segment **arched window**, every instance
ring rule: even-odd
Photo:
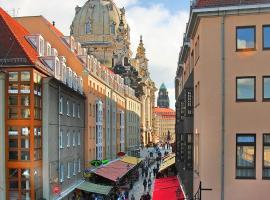
[[[91,29],[92,29],[90,21],[89,21],[85,23],[85,32],[86,34],[91,33]]]
[[[115,34],[115,22],[112,22],[111,27],[111,34]]]
[[[127,57],[125,57],[124,60],[124,66],[128,66],[129,65],[129,61]]]

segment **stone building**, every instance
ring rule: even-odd
[[[161,84],[163,85],[161,85],[158,93],[157,106],[161,108],[169,108],[170,106],[170,102],[168,92],[166,87],[164,83]]]
[[[177,143],[177,153],[176,158],[178,170],[186,193],[191,197],[198,189],[201,182],[203,188],[210,188],[210,191],[202,191],[200,198],[210,200],[236,200],[269,199],[270,175],[270,137],[269,110],[270,88],[269,67],[270,29],[269,25],[270,9],[269,0],[253,0],[241,1],[229,0],[225,1],[213,0],[195,0],[192,4],[180,54],[175,80],[177,119],[176,127]]]
[[[96,56],[99,62],[112,69],[115,73],[120,75],[123,79],[125,84],[134,89],[136,97],[142,102],[141,117],[141,143],[146,144],[152,141],[153,129],[153,110],[155,103],[155,96],[154,94],[156,90],[154,82],[150,79],[150,74],[148,70],[148,60],[146,57],[142,37],[141,37],[137,52],[136,57],[132,59],[132,53],[130,49],[130,29],[125,18],[126,13],[124,8],[118,9],[113,0],[91,0],[93,1],[88,1],[81,7],[77,6],[75,9],[75,16],[71,25],[71,35],[74,36],[75,40],[81,43],[83,47],[88,48],[88,54]]]

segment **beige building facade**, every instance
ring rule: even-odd
[[[202,191],[202,199],[215,200],[219,199],[224,200],[249,200],[258,198],[264,200],[269,199],[270,173],[269,169],[270,165],[269,137],[270,126],[268,122],[269,114],[268,110],[269,86],[269,70],[268,65],[270,41],[270,31],[269,27],[270,5],[267,1],[244,1],[240,3],[233,1],[220,2],[214,0],[210,1],[198,0],[192,6],[190,18],[187,27],[182,49],[180,55],[176,78],[177,122],[177,163],[181,178],[186,190],[190,194],[197,191],[200,181],[205,189],[211,187],[212,191]],[[188,182],[187,177],[192,184],[191,187]],[[194,148],[185,149],[186,146]],[[182,158],[182,154],[188,156]],[[186,145],[181,146],[182,142]]]

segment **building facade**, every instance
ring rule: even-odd
[[[155,135],[155,143],[159,142],[162,143],[174,143],[175,141],[175,111],[169,108],[161,108],[157,107],[154,109],[155,123]]]
[[[74,87],[71,88],[62,82],[50,77],[50,78],[43,78],[43,93],[44,95],[42,100],[44,109],[42,119],[43,117],[43,136],[42,140],[43,146],[43,198],[48,199],[59,199],[63,198],[70,199],[75,196],[74,190],[79,184],[83,182],[82,176],[84,169],[84,130],[85,124],[84,115],[85,98],[81,92],[74,90]],[[61,193],[54,193],[55,188],[61,186]]]
[[[198,0],[193,3],[180,55],[176,78],[177,140],[177,162],[181,179],[188,194],[197,191],[200,181],[205,189],[211,187],[212,191],[202,191],[202,199],[246,200],[258,198],[267,200],[269,196],[268,189],[270,185],[269,178],[269,131],[270,127],[267,121],[270,115],[267,111],[269,92],[269,73],[267,62],[270,53],[266,50],[270,47],[269,38],[269,22],[270,6],[268,1],[215,1]],[[193,181],[192,185],[188,184],[188,179]],[[190,169],[183,169],[186,164]]]
[[[157,106],[157,107],[164,108],[169,108],[170,106],[170,102],[168,92],[166,87],[164,83],[161,84],[163,85],[161,85],[158,93]]]

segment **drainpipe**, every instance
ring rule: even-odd
[[[222,13],[221,24],[221,88],[222,86],[221,91],[222,95],[221,100],[222,111],[221,112],[221,200],[224,200],[224,196],[225,174],[225,130],[225,22],[225,17],[226,13],[224,12]]]
[[[60,102],[59,103],[60,99],[60,85],[58,85],[58,142],[59,140],[58,144],[59,148],[58,149],[58,170],[59,168],[58,172],[59,172],[58,178],[58,182],[60,183],[61,177],[61,153],[60,140],[61,136],[60,138],[61,130],[61,122],[60,118],[61,116],[59,110],[60,110],[59,106]]]

